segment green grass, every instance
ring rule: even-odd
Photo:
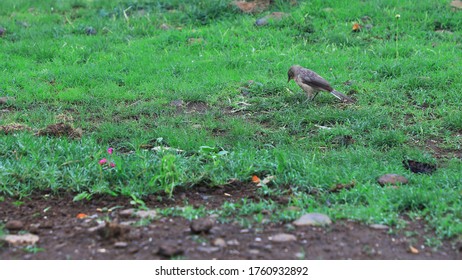
[[[462,235],[462,172],[460,154],[462,141],[461,88],[462,13],[451,9],[446,1],[317,1],[301,1],[293,7],[288,1],[276,1],[270,11],[284,11],[291,16],[258,28],[253,22],[270,12],[254,15],[241,14],[226,1],[135,1],[31,1],[5,0],[0,2],[0,26],[7,30],[0,40],[0,96],[10,97],[6,104],[0,105],[0,125],[19,123],[31,127],[32,131],[0,135],[0,193],[25,197],[36,190],[73,191],[80,200],[98,193],[138,197],[206,184],[213,188],[233,178],[248,182],[253,174],[276,176],[275,184],[260,191],[279,196],[288,185],[294,190],[289,203],[300,211],[289,211],[268,199],[258,203],[247,201],[223,206],[217,213],[223,215],[253,216],[259,221],[262,208],[274,210],[272,221],[290,220],[307,211],[324,211],[336,219],[347,218],[372,223],[400,224],[402,215],[423,216],[442,238]],[[287,70],[293,64],[300,64],[321,74],[338,90],[353,95],[357,104],[345,106],[328,94],[320,94],[314,102],[309,102],[294,83],[287,84]],[[84,132],[81,139],[38,137],[33,132],[64,119]],[[439,169],[432,175],[415,175],[403,168],[401,162],[405,157],[439,164]],[[385,173],[399,173],[408,177],[411,183],[398,189],[379,187],[375,178]],[[370,16],[373,28],[357,33],[350,32],[353,24],[364,16]],[[356,182],[355,189],[338,193],[327,192],[334,184]],[[165,146],[183,150],[154,152],[142,147]],[[433,142],[444,155],[440,159],[428,145]],[[116,168],[97,164],[103,157],[114,163]],[[186,104],[180,109],[171,104],[180,99]],[[187,211],[188,218],[205,213]],[[107,147],[115,147],[114,155],[106,154]],[[172,26],[169,30],[160,29],[161,24]],[[90,27],[97,31],[95,35],[88,35]],[[309,195],[313,190],[318,190],[318,196]]]

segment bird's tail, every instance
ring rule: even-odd
[[[356,101],[346,95],[342,93],[335,90],[332,90],[330,93],[343,102],[349,103],[353,103]]]

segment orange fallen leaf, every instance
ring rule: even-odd
[[[409,246],[409,252],[413,254],[418,254],[419,252],[419,250],[412,246]]]
[[[252,182],[256,184],[260,183],[260,178],[258,176],[254,175],[252,177]]]
[[[79,213],[79,215],[78,213],[76,217],[79,219],[83,219],[87,217],[88,215],[83,213]]]
[[[354,23],[352,29],[353,32],[359,32],[361,30],[361,26],[357,23]]]

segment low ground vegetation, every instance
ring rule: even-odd
[[[167,216],[175,214],[189,220],[214,214],[224,223],[238,221],[240,226],[251,227],[262,222],[287,223],[307,212],[327,213],[334,221],[353,220],[366,224],[381,224],[402,229],[408,221],[423,221],[435,234],[430,245],[437,247],[435,240],[460,240],[462,232],[462,187],[461,148],[462,138],[461,89],[462,11],[449,5],[449,1],[371,1],[352,3],[348,1],[275,1],[263,11],[244,13],[229,1],[91,1],[81,0],[32,2],[5,0],[0,5],[0,199],[16,198],[19,204],[32,195],[43,194],[55,196],[69,192],[76,202],[88,201],[99,195],[128,197],[140,208],[148,196],[163,200],[173,199],[176,192],[201,188],[220,188],[238,183],[240,188],[254,188],[256,198],[225,202],[212,210],[197,206],[186,211],[160,210]],[[355,104],[343,104],[328,94],[321,94],[311,103],[294,83],[287,83],[287,70],[294,63],[314,70],[330,81],[335,88],[356,100]],[[397,173],[407,178],[409,183],[380,186],[376,178],[387,173]],[[433,168],[431,173],[415,173],[405,166],[408,160],[429,164]],[[262,219],[262,211],[271,211],[271,217]]]

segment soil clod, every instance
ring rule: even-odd
[[[404,167],[414,173],[418,173],[429,174],[433,173],[437,168],[436,165],[412,160],[404,160],[403,163]]]
[[[190,224],[190,228],[192,233],[197,234],[203,233],[207,233],[211,230],[214,225],[215,221],[213,219],[207,218],[201,218],[199,219],[193,220]]]

